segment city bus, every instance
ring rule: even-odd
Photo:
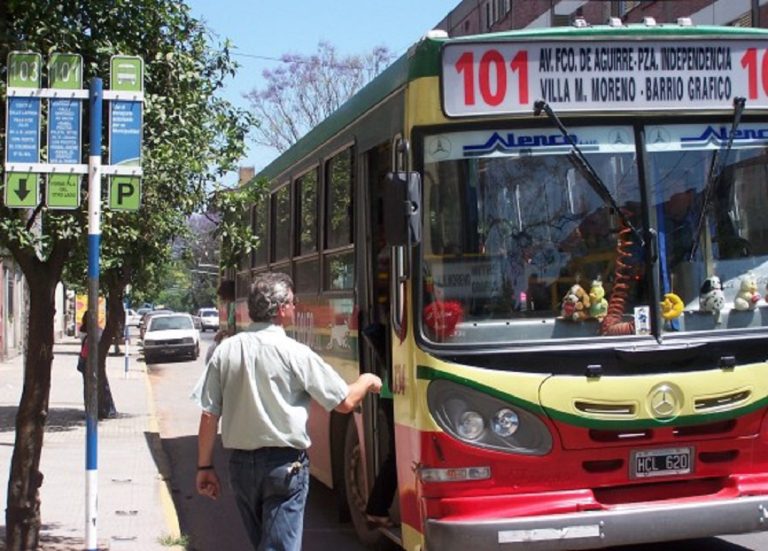
[[[237,327],[246,328],[248,283],[262,271],[291,273],[299,300],[292,335],[319,353],[349,382],[365,370],[383,374],[387,391],[348,417],[314,408],[310,417],[312,474],[338,496],[340,518],[349,517],[366,544],[387,536],[409,550],[520,549],[585,549],[758,531],[768,527],[768,416],[768,30],[692,25],[688,19],[664,24],[648,19],[642,24],[576,25],[451,38],[433,30],[332,115],[256,175],[271,186],[246,215],[262,242],[234,273]],[[366,497],[390,452],[396,460],[397,492],[390,511],[395,527],[381,528],[365,522]]]

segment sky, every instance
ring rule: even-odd
[[[342,56],[367,53],[377,46],[386,46],[398,57],[438,23],[458,4],[457,0],[187,0],[194,18],[203,20],[218,41],[230,40],[235,47],[231,50],[233,57],[241,66],[237,76],[227,82],[223,96],[237,106],[247,108],[248,102],[241,96],[254,88],[263,88],[262,71],[277,68],[281,56],[287,53],[308,55],[316,52],[318,43],[323,40],[333,45]],[[251,139],[248,156],[239,164],[262,169],[277,156],[277,150],[256,145]],[[225,184],[232,185],[237,181],[234,172],[225,179]]]

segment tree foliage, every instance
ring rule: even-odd
[[[260,125],[255,131],[255,140],[259,143],[276,149],[281,152],[286,150],[308,131],[329,116],[349,98],[392,62],[394,55],[385,47],[381,46],[364,55],[340,56],[334,46],[326,42],[320,42],[316,53],[311,55],[286,54],[281,57],[283,64],[276,69],[263,71],[263,77],[266,83],[262,89],[254,89],[246,95],[254,112],[260,120]]]
[[[141,54],[145,61],[145,89],[142,202],[139,213],[102,211],[101,292],[107,297],[107,323],[98,352],[100,382],[106,384],[105,360],[111,339],[121,324],[123,291],[128,283],[139,293],[157,288],[172,253],[171,242],[185,233],[187,216],[205,207],[208,186],[236,165],[244,150],[244,139],[254,119],[217,96],[224,80],[236,71],[226,44],[212,44],[208,31],[189,14],[188,6],[173,0],[6,0],[0,3],[0,59],[5,60],[10,50],[39,51],[45,59],[52,52],[79,52],[83,58],[85,83],[96,77],[107,78],[112,54]],[[49,211],[42,203],[33,212],[0,206],[0,243],[12,253],[25,275],[29,288],[29,352],[26,359],[23,391],[16,419],[16,438],[11,466],[6,513],[6,541],[8,550],[37,549],[41,524],[39,488],[44,478],[39,468],[48,403],[53,345],[54,289],[67,265],[67,278],[85,287],[87,216],[84,208],[72,211]],[[81,205],[87,205],[85,185]],[[5,93],[5,77],[0,91]]]
[[[264,211],[258,208],[258,205],[268,205],[269,193],[269,183],[262,178],[247,185],[231,189],[218,187],[211,196],[209,205],[216,218],[216,225],[211,237],[220,243],[220,253],[219,264],[222,269],[235,268],[256,249],[264,245],[263,240],[266,236],[266,232],[255,229],[251,226],[267,228],[263,226],[266,216],[260,216]],[[256,219],[251,222],[251,208]]]

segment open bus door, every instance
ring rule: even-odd
[[[372,493],[381,494],[390,507],[399,501],[381,490],[377,478],[390,478],[385,474],[381,477],[382,469],[387,470],[394,466],[394,435],[393,398],[389,388],[392,376],[390,301],[390,292],[392,247],[388,243],[385,235],[387,176],[391,167],[391,148],[389,144],[383,144],[364,153],[365,173],[361,210],[364,214],[360,228],[361,238],[356,241],[365,245],[360,252],[361,277],[358,297],[360,313],[360,370],[376,373],[386,383],[381,395],[372,395],[367,402],[362,424],[363,433],[357,437],[364,438],[365,457],[360,457],[367,475],[363,481],[352,479],[349,468],[345,468],[345,492],[354,526],[359,539],[369,545],[376,545],[385,535],[378,527],[369,523],[366,517],[366,504]],[[396,473],[391,469],[392,491],[396,493]],[[398,539],[397,535],[389,534],[389,538]],[[350,461],[349,454],[345,454],[345,461]],[[391,515],[397,517],[396,509]],[[356,428],[353,422],[349,428]]]

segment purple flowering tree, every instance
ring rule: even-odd
[[[340,56],[333,45],[326,42],[320,42],[316,53],[310,55],[286,54],[281,57],[282,64],[278,68],[263,71],[264,89],[255,88],[244,96],[250,101],[255,116],[262,123],[253,133],[256,142],[276,149],[280,152],[285,151],[308,131],[326,118],[393,61],[394,56],[386,47],[380,46],[363,55]]]

